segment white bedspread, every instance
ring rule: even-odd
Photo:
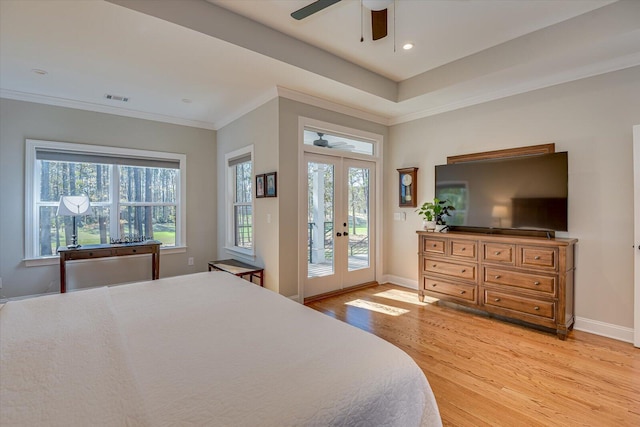
[[[211,272],[9,303],[0,312],[0,334],[2,361],[0,383],[0,424],[37,425],[153,425],[278,426],[398,426],[441,425],[436,403],[423,373],[407,354],[381,339],[221,271]],[[96,311],[99,325],[91,326]],[[75,329],[88,329],[76,334]]]

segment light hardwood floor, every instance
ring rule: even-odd
[[[544,332],[435,304],[419,303],[416,291],[391,285],[379,285],[309,303],[310,307],[377,335],[407,352],[423,370],[430,383],[438,403],[444,425],[453,426],[640,426],[640,351],[630,344],[579,331],[571,331],[566,341],[561,341],[552,333]]]

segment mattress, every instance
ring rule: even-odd
[[[215,426],[422,426],[441,425],[437,404],[424,374],[407,354],[384,340],[224,272],[207,272],[127,285],[100,288],[9,302],[0,311],[0,425],[47,426],[109,425],[122,426],[208,425]]]

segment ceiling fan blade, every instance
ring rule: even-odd
[[[299,20],[303,19],[328,7],[342,0],[318,0],[290,14],[294,19]]]
[[[387,9],[383,9],[378,11],[372,10],[371,12],[372,32],[372,36],[373,40],[378,40],[387,36]]]

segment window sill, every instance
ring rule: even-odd
[[[256,256],[253,250],[241,249],[243,248],[225,246],[225,250],[233,256],[238,256],[236,257],[242,258],[248,261],[255,261]]]
[[[50,256],[48,257],[34,258],[22,259],[26,267],[33,267],[53,265],[57,265],[60,261],[58,256]],[[160,251],[161,255],[165,255],[181,253],[186,253],[187,249],[187,246],[172,246],[164,248],[161,246]]]

